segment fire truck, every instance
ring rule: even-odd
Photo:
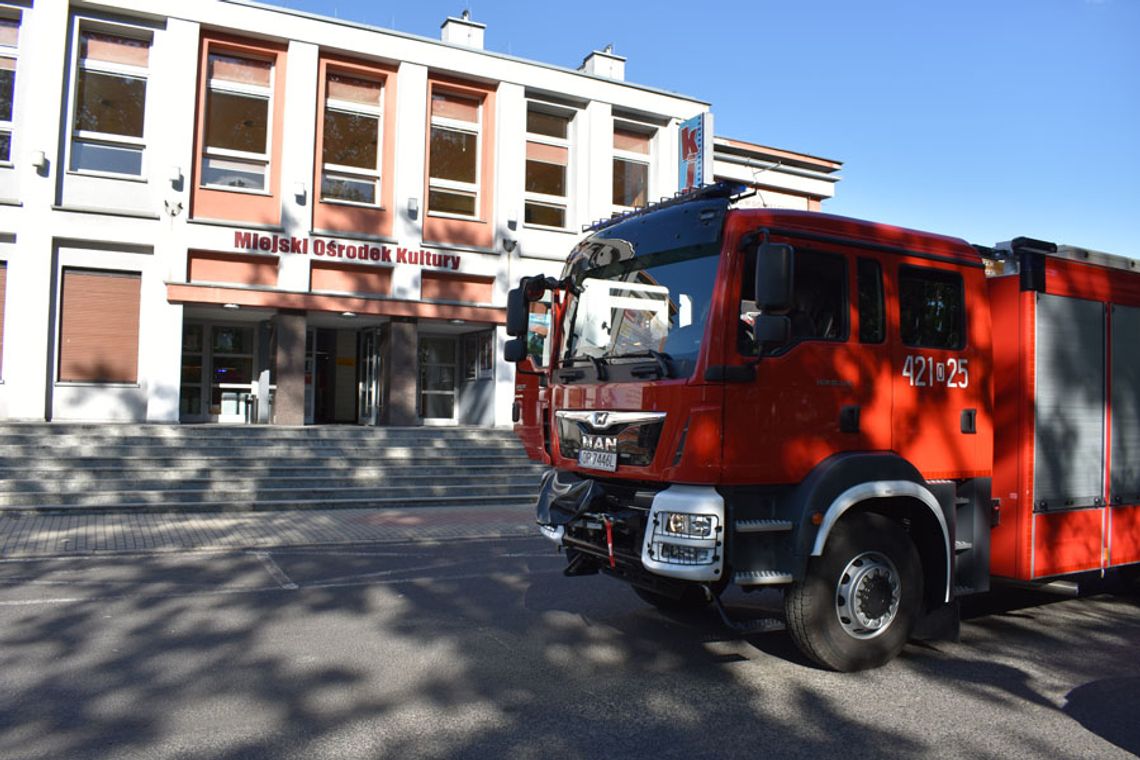
[[[712,185],[596,225],[572,251],[560,276],[527,277],[508,295],[506,359],[517,364],[515,427],[532,457],[548,464],[536,505],[538,528],[566,553],[568,576],[604,573],[629,583],[641,598],[663,610],[693,610],[713,604],[729,624],[745,631],[785,627],[804,654],[828,669],[850,671],[880,666],[895,657],[910,638],[957,638],[960,598],[989,590],[992,577],[1032,583],[1137,570],[1140,556],[1140,272],[1129,258],[1026,238],[987,248],[944,236],[813,212],[735,207],[740,187]],[[719,599],[728,586],[783,591],[783,620],[734,620]]]

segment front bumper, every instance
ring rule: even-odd
[[[595,558],[602,569],[616,570],[619,566],[677,580],[706,583],[721,581],[725,571],[725,507],[723,498],[713,486],[671,485],[664,488],[584,478],[569,472],[549,471],[545,476],[536,509],[538,523],[544,535],[563,546]],[[702,536],[680,536],[665,531],[668,515],[697,515],[711,519],[712,529]]]

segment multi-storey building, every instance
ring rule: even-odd
[[[578,71],[483,50],[484,27],[464,16],[445,20],[440,41],[239,0],[27,0],[0,3],[0,419],[400,424],[510,424],[514,369],[500,360],[506,293],[521,275],[556,271],[586,223],[676,192],[681,181],[680,124],[710,111],[704,101],[624,82],[624,59],[607,50],[591,52]],[[834,191],[836,162],[719,138],[703,142],[715,155],[712,172],[759,186],[758,203],[815,208]]]

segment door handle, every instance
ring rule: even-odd
[[[857,405],[847,405],[840,408],[839,421],[840,432],[847,433],[860,433],[860,407]]]

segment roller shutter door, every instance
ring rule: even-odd
[[[1035,510],[1052,510],[1093,506],[1101,503],[1103,493],[1105,374],[1104,305],[1099,302],[1041,294],[1037,301],[1034,495]]]
[[[137,383],[140,292],[141,278],[138,273],[65,269],[62,276],[59,378],[60,382],[100,382]]]
[[[1111,475],[1110,495],[1113,503],[1137,503],[1140,499],[1140,349],[1140,308],[1114,306],[1112,311],[1111,426],[1112,441],[1110,467]]]
[[[0,377],[3,377],[2,371],[4,323],[6,296],[7,262],[0,262]]]

